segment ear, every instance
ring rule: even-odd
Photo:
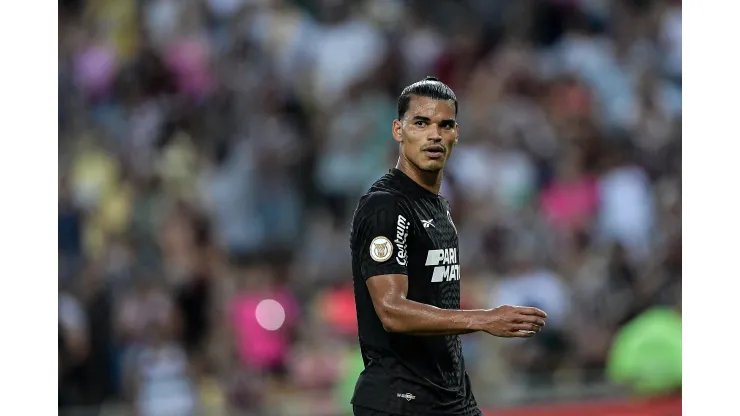
[[[457,145],[459,140],[460,132],[460,127],[458,123],[456,123],[455,127],[456,132],[456,136],[454,141],[454,145]]]
[[[393,121],[392,126],[392,133],[394,140],[400,143],[403,141],[402,130],[402,122],[397,119]]]

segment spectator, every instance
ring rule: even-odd
[[[333,388],[352,386],[337,357],[355,354],[355,320],[349,283],[348,224],[358,195],[396,162],[397,149],[388,132],[401,86],[430,74],[453,86],[460,101],[461,140],[449,163],[441,193],[449,200],[461,247],[463,302],[486,309],[500,303],[534,303],[550,313],[547,329],[531,342],[500,344],[485,337],[465,336],[464,355],[481,404],[515,404],[538,393],[556,400],[568,392],[583,396],[611,391],[607,370],[610,350],[646,312],[671,301],[681,289],[681,2],[672,0],[631,2],[466,0],[427,7],[426,1],[345,0],[67,1],[60,3],[59,244],[60,407],[122,401],[145,414],[232,413],[333,415],[337,409]],[[520,379],[539,386],[517,396]],[[119,396],[122,369],[129,383]],[[651,374],[637,374],[652,386]]]
[[[673,394],[680,392],[681,384],[682,357],[681,340],[682,329],[680,313],[672,308],[656,307],[645,312],[627,324],[617,335],[611,351],[607,374],[616,382],[626,384],[637,393],[645,395],[666,394]]]
[[[635,259],[643,259],[649,253],[650,241],[654,223],[654,211],[653,198],[648,179],[642,168],[630,162],[624,150],[614,150],[611,156],[611,165],[605,174],[599,180],[600,205],[599,210],[599,230],[601,237],[608,240],[620,242]]]
[[[89,354],[89,338],[87,332],[87,317],[81,303],[69,293],[61,292],[59,298],[59,334],[60,340],[59,351],[60,361],[59,365],[60,373],[59,396],[60,406],[67,409],[85,405],[86,388],[82,364]]]
[[[544,216],[553,226],[563,232],[571,232],[584,230],[588,228],[597,211],[597,206],[599,199],[596,181],[584,172],[582,159],[577,151],[573,150],[570,154],[564,157],[557,169],[556,177],[552,183],[543,191],[541,204]]]
[[[234,336],[235,346],[242,365],[251,372],[281,376],[286,375],[288,355],[291,339],[291,333],[297,317],[296,302],[289,290],[276,284],[274,272],[269,266],[262,265],[241,270],[237,291],[230,303],[229,318]]]

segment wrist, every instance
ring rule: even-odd
[[[471,314],[469,322],[468,329],[475,331],[484,331],[486,327],[486,320],[487,310],[471,310],[470,312]]]

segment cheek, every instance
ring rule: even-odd
[[[402,146],[402,150],[406,157],[412,160],[417,160],[421,153],[422,141],[413,135],[406,135],[404,139]]]
[[[411,144],[419,143],[422,141],[424,132],[420,129],[408,129],[403,131],[404,142]]]

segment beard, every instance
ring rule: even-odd
[[[440,172],[443,168],[443,163],[438,164],[440,165],[426,166],[421,166],[419,167],[421,171],[432,173],[436,173]]]
[[[431,173],[438,173],[443,170],[447,159],[435,160],[430,160],[422,159],[418,163],[414,163],[418,169],[424,172]]]
[[[429,146],[423,146],[419,148],[413,153],[405,153],[403,146],[401,149],[401,157],[407,161],[412,166],[419,171],[431,174],[436,174],[442,171],[449,158],[452,149],[448,146],[444,146],[444,153],[438,158],[429,157],[423,149],[427,149]]]

